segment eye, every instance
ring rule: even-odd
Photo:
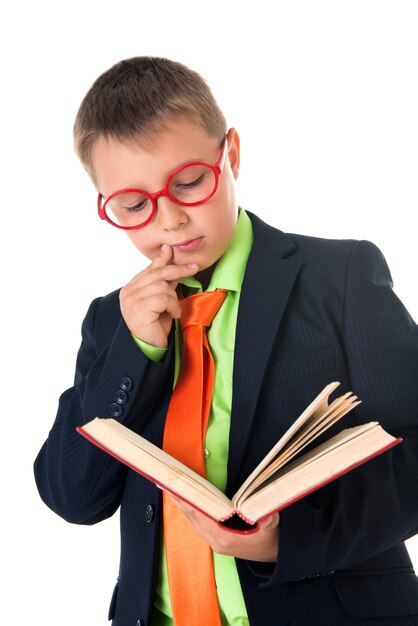
[[[109,204],[109,208],[116,213],[137,213],[149,207],[150,200],[146,195],[133,191],[131,192],[123,192],[116,195]]]
[[[142,200],[138,201],[135,205],[131,206],[124,206],[123,209],[130,213],[133,212],[138,212],[145,208],[150,199],[146,198],[143,198]]]
[[[202,183],[205,175],[203,172],[202,174],[193,180],[189,182],[181,182],[183,183],[178,182],[176,186],[180,189],[191,189],[197,186]]]

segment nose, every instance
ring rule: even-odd
[[[156,217],[162,229],[168,231],[178,230],[188,222],[188,215],[186,211],[187,207],[179,205],[172,201],[166,196],[161,196],[156,200],[157,206]]]

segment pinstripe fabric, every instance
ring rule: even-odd
[[[243,283],[237,325],[227,491],[230,496],[314,396],[331,380],[341,380],[340,392],[352,389],[364,402],[342,420],[339,428],[377,418],[391,434],[403,436],[404,443],[281,512],[279,555],[276,565],[236,561],[251,626],[350,626],[418,626],[418,583],[402,541],[418,532],[418,329],[391,289],[391,278],[382,254],[370,242],[336,241],[282,234],[249,214],[254,227],[254,242]],[[152,604],[160,522],[160,494],[152,484],[124,468],[76,435],[73,428],[97,415],[105,416],[122,376],[129,376],[134,383],[120,420],[160,446],[167,404],[172,388],[172,340],[168,356],[161,364],[149,362],[139,351],[120,320],[117,292],[95,302],[86,317],[78,360],[76,385],[62,396],[56,422],[34,466],[39,490],[47,505],[67,519],[79,523],[94,523],[109,516],[121,504],[121,562],[118,586],[111,612],[115,626],[134,626],[139,618],[148,626]],[[153,513],[151,524],[145,516],[150,506]]]

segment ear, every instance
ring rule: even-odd
[[[239,136],[237,132],[234,128],[230,128],[227,133],[228,149],[228,157],[231,169],[235,180],[238,178],[240,162],[240,141]]]

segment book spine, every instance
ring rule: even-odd
[[[238,534],[246,535],[255,533],[259,531],[259,521],[255,521],[251,520],[244,515],[241,511],[234,509],[230,515],[225,516],[217,521],[218,525],[224,530]]]
[[[233,517],[235,515],[239,516],[244,522],[252,526],[256,523],[254,520],[251,520],[245,516],[242,512],[237,509],[233,509],[230,514],[219,519],[219,523],[223,523],[227,521]]]

